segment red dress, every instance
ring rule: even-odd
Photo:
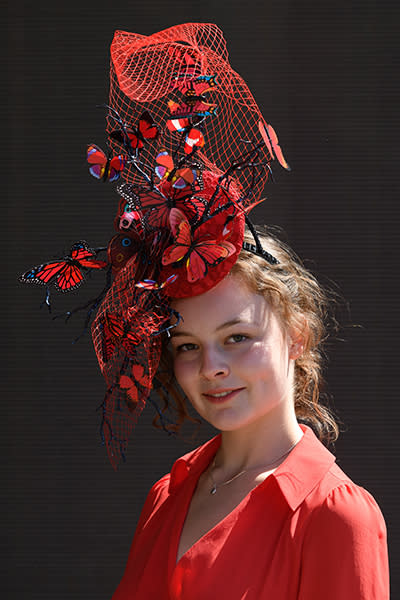
[[[281,465],[245,497],[236,508],[192,546],[176,564],[177,548],[187,511],[200,474],[208,467],[220,444],[220,435],[176,461],[171,472],[155,484],[148,495],[136,530],[125,573],[112,600],[206,600],[215,598],[223,600],[389,600],[388,560],[384,519],[373,497],[364,489],[353,483],[335,463],[335,458],[318,440],[309,428],[302,426],[304,436]]]

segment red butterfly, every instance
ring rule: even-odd
[[[174,59],[174,63],[178,63],[179,66],[177,71],[175,71],[173,75],[174,79],[171,83],[171,88],[175,88],[179,87],[179,81],[183,78],[187,78],[188,76],[195,77],[199,75],[198,71],[199,71],[201,67],[190,54],[187,50],[182,49],[178,47],[173,47],[169,46],[167,50],[172,59]]]
[[[190,79],[186,78],[177,82],[175,87],[179,88],[179,89],[185,96],[185,102],[190,97],[198,99],[204,99],[203,94],[208,92],[217,85],[216,79],[215,75],[210,76],[204,75],[200,75],[194,79],[192,78]]]
[[[117,346],[121,346],[129,353],[133,352],[134,347],[138,345],[141,341],[141,339],[137,332],[132,331],[130,324],[128,323],[120,316],[112,314],[106,314],[104,326],[104,354],[105,361],[108,361]]]
[[[74,244],[71,249],[70,255],[58,260],[45,263],[41,265],[34,267],[19,277],[19,281],[29,283],[35,283],[47,285],[53,283],[58,291],[66,292],[75,289],[81,284],[84,279],[82,268],[86,268],[101,269],[107,266],[107,262],[95,260],[96,254],[94,250],[90,249],[85,241],[81,241]]]
[[[176,168],[171,155],[166,150],[162,150],[156,157],[157,166],[155,168],[155,173],[160,180],[165,179],[172,183],[172,187],[180,190],[194,183],[197,177],[197,171],[188,167]]]
[[[288,170],[291,170],[283,155],[281,148],[279,144],[277,135],[275,131],[271,125],[265,123],[260,120],[258,124],[259,130],[267,147],[267,148],[272,159],[277,159],[281,166]]]
[[[138,401],[138,391],[134,381],[130,377],[126,375],[121,375],[119,382],[119,386],[121,390],[125,391],[125,402],[129,410],[132,412],[134,411],[137,405]]]
[[[185,103],[178,104],[178,103],[171,100],[168,101],[168,106],[170,110],[172,119],[176,119],[187,118],[195,116],[202,117],[210,116],[216,114],[217,106],[214,104],[204,102],[196,99],[196,100]],[[173,126],[172,130],[176,129]],[[168,126],[168,120],[167,122],[167,128]]]
[[[139,394],[137,386],[137,383],[148,391],[151,386],[151,378],[145,374],[144,369],[142,365],[134,364],[132,367],[132,376],[124,375],[120,375],[119,387],[126,392],[126,401],[128,409],[132,411],[136,408],[139,398]]]
[[[146,141],[152,141],[158,138],[159,134],[159,129],[148,111],[144,111],[140,117],[136,129],[123,127],[123,128],[115,130],[110,133],[110,137],[114,139],[125,146],[129,146],[134,149],[142,149]]]
[[[87,147],[87,160],[89,164],[89,171],[95,178],[100,179],[104,182],[108,181],[112,182],[118,180],[118,179],[126,164],[126,157],[122,155],[111,157],[107,157],[101,148],[94,144],[89,144]]]
[[[205,142],[203,134],[201,130],[198,126],[192,126],[190,119],[186,118],[179,119],[171,119],[167,121],[167,128],[171,131],[185,132],[185,139],[184,152],[187,154],[191,154],[196,147],[203,147]]]
[[[153,194],[154,195],[143,196],[140,200],[141,207],[145,213],[144,222],[150,227],[156,229],[165,228],[169,228],[169,219],[171,208],[180,208],[192,222],[196,222],[201,216],[205,209],[205,201],[201,197],[193,196],[191,190],[190,196],[175,188],[176,194],[167,194],[164,196]],[[178,168],[175,174],[182,178]]]
[[[222,238],[218,239],[201,238],[201,235],[197,229],[192,236],[189,222],[183,213],[177,209],[172,209],[170,215],[170,220],[171,228],[175,238],[174,244],[165,250],[162,259],[162,264],[167,265],[177,263],[184,260],[187,271],[187,280],[192,283],[202,278],[207,274],[208,266],[214,266],[229,256],[231,256],[236,250],[234,245]]]

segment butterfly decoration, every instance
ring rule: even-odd
[[[121,375],[119,382],[119,388],[126,393],[124,398],[126,405],[130,412],[132,412],[136,409],[138,401],[139,396],[137,387],[134,380],[130,377],[126,375]]]
[[[190,77],[195,78],[198,76],[201,65],[195,61],[194,57],[185,49],[182,49],[178,47],[173,47],[169,46],[167,50],[169,55],[179,64],[178,70],[173,73],[173,78],[171,84],[172,89],[179,87],[179,84],[182,79]]]
[[[124,206],[118,220],[118,230],[124,230],[137,229],[137,224],[141,222],[142,216],[138,210],[135,210],[129,202],[125,203],[124,202]]]
[[[131,412],[136,408],[139,398],[139,394],[137,384],[143,387],[148,391],[151,386],[151,378],[147,375],[145,373],[143,366],[138,364],[133,364],[131,371],[131,376],[125,375],[120,375],[119,384],[120,389],[124,390],[126,394],[125,400],[128,408]]]
[[[175,265],[184,264],[187,271],[187,280],[192,283],[204,277],[207,273],[209,266],[215,266],[224,259],[235,253],[236,249],[234,245],[222,237],[215,239],[211,239],[205,235],[202,239],[201,233],[197,230],[192,234],[189,222],[185,215],[178,209],[172,209],[170,215],[170,225],[175,238],[174,243],[165,250],[162,259],[162,265]]]
[[[172,183],[172,187],[181,190],[191,185],[196,181],[197,173],[195,169],[188,167],[175,167],[172,157],[166,150],[163,150],[157,155],[156,160],[157,164],[155,168],[155,173],[160,180],[166,179]]]
[[[215,115],[217,110],[217,104],[206,103],[201,100],[195,100],[194,102],[180,103],[180,104],[169,99],[168,103],[168,107],[171,113],[171,119],[177,119],[197,117],[203,117]]]
[[[104,331],[104,357],[107,362],[110,359],[115,350],[116,347],[123,347],[128,353],[133,351],[133,348],[141,342],[141,338],[136,331],[132,331],[131,327],[128,322],[119,315],[111,314],[105,314]]]
[[[160,284],[153,280],[147,279],[144,280],[135,284],[136,287],[151,290],[160,290],[172,283],[176,280],[178,276],[174,274],[170,276],[165,280],[165,281]]]
[[[192,124],[189,118],[183,118],[179,119],[171,119],[167,121],[167,128],[174,133],[174,131],[181,132],[184,136],[184,150],[185,154],[192,154],[197,147],[203,147],[205,143],[204,136],[200,127],[200,125],[192,125]]]
[[[109,262],[111,265],[113,274],[115,275],[126,265],[129,260],[133,260],[134,256],[138,264],[138,254],[141,247],[141,239],[133,232],[128,233],[120,233],[115,235],[109,242],[107,250]]]
[[[131,149],[138,150],[142,149],[146,142],[156,140],[159,136],[159,129],[148,111],[144,111],[140,117],[136,128],[123,126],[121,121],[121,128],[115,130],[110,133],[109,137],[117,141],[123,145],[129,150]]]
[[[36,283],[46,285],[53,283],[58,291],[67,292],[76,289],[81,284],[84,279],[84,275],[82,269],[102,269],[106,267],[108,263],[97,259],[95,250],[90,249],[85,241],[79,241],[71,247],[70,255],[60,259],[42,264],[34,267],[20,276],[19,281],[26,283]]]
[[[167,129],[172,132],[179,132],[184,134],[184,150],[185,154],[191,154],[198,148],[203,147],[205,142],[203,133],[200,124],[203,119],[216,113],[217,106],[215,104],[207,103],[205,94],[217,85],[216,79],[216,75],[210,76],[202,75],[192,79],[184,79],[178,82],[176,86],[183,94],[183,102],[180,104],[171,100],[168,103],[171,114],[171,118],[166,121]],[[196,121],[192,122],[192,117],[195,117]]]
[[[290,167],[284,157],[281,147],[280,147],[277,135],[275,131],[271,125],[267,124],[260,120],[258,124],[259,130],[270,155],[272,159],[276,158],[283,168],[290,171]]]
[[[178,81],[176,86],[184,96],[186,102],[192,102],[196,100],[204,100],[205,98],[204,94],[210,91],[217,86],[216,75],[209,76],[205,75],[201,75],[195,78],[186,78]]]
[[[89,171],[93,177],[99,180],[113,182],[119,179],[121,173],[125,167],[126,163],[126,157],[122,155],[112,156],[107,156],[100,147],[94,144],[89,144],[87,147],[87,161],[89,165]]]
[[[191,222],[197,222],[202,215],[205,209],[205,202],[203,198],[192,195],[191,188],[189,195],[184,193],[186,187],[181,190],[175,188],[175,193],[168,193],[164,196],[154,194],[142,197],[140,202],[144,215],[144,222],[147,229],[150,228],[156,230],[169,228],[169,216],[172,208],[178,208],[182,210]],[[180,176],[178,172],[179,168],[176,173]]]
[[[117,186],[117,192],[122,197],[117,214],[114,220],[114,225],[117,230],[123,232],[135,232],[138,236],[143,237],[145,225],[141,205],[141,200],[137,187],[125,182],[123,182]],[[141,193],[152,198],[158,199],[160,195],[152,190],[142,188]]]

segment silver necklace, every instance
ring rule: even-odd
[[[225,481],[218,484],[217,485],[212,475],[212,470],[216,467],[215,458],[214,458],[209,475],[212,483],[212,487],[210,491],[210,495],[216,494],[218,488],[229,484],[239,477],[243,474],[249,471],[261,468],[261,467],[255,467],[243,470],[238,473],[231,478]],[[262,468],[267,469],[288,455],[292,449],[296,446],[299,440],[298,440],[282,455],[276,459],[272,462],[266,465],[262,465],[262,467]]]

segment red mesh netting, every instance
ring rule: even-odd
[[[172,313],[159,294],[151,290],[145,290],[135,287],[136,261],[133,257],[117,276],[98,311],[92,326],[92,337],[101,370],[108,388],[102,407],[102,433],[111,464],[115,467],[125,455],[129,436],[143,408],[151,390],[152,382],[160,361],[161,339],[159,333]]]
[[[189,23],[172,27],[149,36],[120,31],[116,31],[111,47],[110,104],[118,112],[125,123],[134,126],[144,110],[148,110],[162,131],[158,144],[170,152],[176,147],[179,134],[168,130],[165,126],[171,114],[167,101],[182,102],[181,84],[200,75],[216,76],[216,85],[207,94],[207,103],[218,105],[216,113],[206,117],[204,124],[205,145],[195,153],[204,163],[206,168],[216,172],[226,172],[235,160],[240,159],[248,147],[240,139],[263,143],[259,128],[259,121],[265,122],[257,105],[244,80],[229,65],[226,44],[220,29],[214,24]],[[244,206],[260,198],[269,171],[264,169],[256,184],[252,186],[253,173],[248,169],[236,171],[233,176],[243,193],[252,187],[252,196],[244,202]],[[155,144],[147,144],[141,152],[141,159],[149,164],[154,164]],[[128,166],[121,175],[130,183],[138,182],[139,178],[133,169]],[[259,155],[259,161],[270,162],[273,158],[264,144]],[[115,128],[115,121],[108,116],[108,133]],[[122,148],[114,140],[110,140],[113,150],[120,152]]]
[[[171,297],[187,297],[202,293],[211,288],[228,273],[242,248],[244,229],[244,215],[238,204],[239,191],[232,185],[228,192],[224,187],[218,187],[218,176],[205,170],[203,174],[201,191],[187,195],[183,190],[176,196],[158,196],[154,191],[124,183],[118,188],[122,197],[115,221],[115,226],[119,233],[112,238],[108,247],[108,254],[115,278],[102,302],[92,326],[92,337],[99,364],[108,388],[102,407],[103,412],[102,431],[110,460],[114,466],[124,457],[129,437],[149,395],[160,358],[161,333],[176,322],[179,317],[167,304]],[[177,245],[170,228],[170,214],[179,222],[193,225],[193,246]],[[164,258],[167,252],[181,248],[185,258],[165,263]],[[165,193],[174,193],[169,181],[160,185]],[[189,278],[189,265],[198,274],[197,279]],[[134,211],[126,204],[130,197],[135,202]],[[137,218],[129,220],[134,213]]]
[[[92,327],[94,346],[108,388],[103,404],[102,432],[111,463],[116,466],[125,453],[129,436],[149,395],[160,358],[162,332],[171,326],[169,318],[179,318],[168,305],[168,298],[187,297],[206,292],[228,273],[242,248],[245,214],[260,197],[269,173],[269,165],[275,158],[286,167],[275,133],[265,121],[245,82],[229,65],[226,44],[221,31],[216,25],[191,23],[173,27],[149,36],[116,31],[111,47],[110,97],[107,120],[110,147],[118,157],[108,159],[116,171],[109,180],[120,172],[124,182],[117,187],[122,198],[115,221],[117,233],[109,243],[108,255],[115,279],[99,309]],[[92,145],[89,154],[93,170],[100,150]],[[103,171],[91,172],[99,179]]]

